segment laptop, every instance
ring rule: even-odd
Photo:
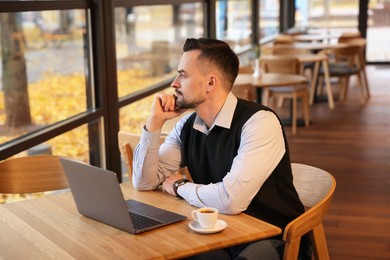
[[[83,162],[64,158],[60,158],[60,160],[79,213],[85,216],[133,234],[136,234],[184,220],[188,217],[162,209],[134,200],[124,200],[122,192],[116,174],[113,172],[89,165]]]

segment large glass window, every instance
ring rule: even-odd
[[[280,0],[260,0],[260,38],[265,38],[271,36],[277,35],[279,33],[280,25]]]
[[[359,1],[355,0],[345,0],[341,1],[333,0],[329,1],[319,0],[296,0],[296,6],[295,23],[296,27],[307,28],[316,28],[337,31],[350,31],[351,29],[356,30],[358,27]]]
[[[85,111],[93,105],[86,99],[90,99],[87,93],[90,88],[86,66],[86,52],[85,45],[86,16],[84,10],[65,10],[61,11],[45,11],[0,13],[1,40],[0,45],[1,52],[0,75],[0,144],[63,120]]]
[[[367,30],[367,44],[366,55],[367,61],[374,62],[390,62],[390,1],[386,0],[384,1],[369,1],[368,21]]]
[[[182,53],[182,47],[185,40],[191,37],[196,38],[204,36],[204,28],[203,5],[199,3],[188,3],[190,4],[172,5],[140,6],[129,8],[116,8],[115,12],[116,42],[118,73],[118,95],[121,97],[154,84],[160,81],[171,77],[176,74],[176,70]]]
[[[226,42],[230,44],[230,45],[236,52],[240,52],[241,49],[251,44],[251,27],[252,21],[251,0],[220,0],[216,2],[216,26],[217,38]]]

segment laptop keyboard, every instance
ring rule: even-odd
[[[158,224],[162,224],[164,222],[157,220],[153,219],[139,214],[129,211],[130,216],[132,220],[134,228],[138,230],[139,229],[144,229],[149,227],[154,226]]]

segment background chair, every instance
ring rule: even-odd
[[[0,162],[0,193],[7,194],[22,194],[37,193],[60,190],[68,188],[68,184],[61,165],[58,156],[49,156],[33,156],[17,158],[11,158]]]
[[[234,84],[232,89],[232,93],[237,97],[243,99],[251,101],[254,101],[256,98],[256,88],[252,85],[254,84],[239,84],[241,85]],[[239,69],[239,74],[253,74],[253,70],[252,66],[248,65],[246,66],[241,66]]]
[[[360,70],[361,76],[364,81],[366,92],[369,99],[370,96],[369,85],[366,70],[366,57],[365,57],[367,41],[364,38],[360,37],[342,37],[344,36],[340,37],[338,42],[341,43],[345,43],[353,45],[357,45],[360,46],[361,50],[359,54],[359,58]]]
[[[287,45],[292,44],[296,42],[296,40],[293,35],[287,35],[281,34],[277,36],[274,40],[273,44],[276,45],[282,44],[283,45]]]
[[[301,85],[297,86],[275,87],[264,89],[264,97],[265,97],[263,101],[264,105],[268,105],[268,99],[273,99],[275,103],[275,99],[282,99],[287,98],[292,100],[292,133],[295,134],[297,129],[297,104],[298,98],[301,98],[301,103],[305,121],[305,126],[309,126],[310,119],[309,112],[308,93],[308,89],[306,85]],[[264,73],[273,73],[296,74],[300,74],[301,71],[300,66],[301,66],[299,61],[297,58],[280,55],[273,56],[264,56],[260,58],[260,63]]]
[[[356,75],[358,79],[358,82],[361,93],[361,99],[364,104],[368,99],[368,89],[362,79],[361,71],[362,71],[360,59],[361,59],[361,55],[362,47],[358,45],[346,45],[328,49],[324,52],[329,56],[330,60],[329,65],[329,71],[330,77],[335,77],[339,78],[341,89],[340,99],[344,101],[346,99],[348,92],[349,80],[351,76]],[[321,76],[324,72],[321,68],[319,73]]]
[[[309,50],[296,48],[282,48],[278,47],[280,48],[275,48],[272,50],[272,54],[275,55],[288,55],[292,56],[297,55],[307,55],[312,53]],[[311,62],[300,63],[300,73],[303,75],[308,76],[311,80],[313,77],[313,75],[312,75],[314,68],[314,64],[315,63]],[[308,71],[308,73],[305,72]]]
[[[321,169],[308,165],[296,163],[291,163],[294,181],[294,185],[302,202],[306,209],[305,213],[304,213],[289,223],[286,227],[283,234],[283,240],[285,241],[285,245],[283,257],[284,260],[294,260],[298,259],[298,255],[301,237],[310,231],[310,235],[315,259],[329,259],[329,255],[322,220],[322,218],[326,213],[332,200],[336,185],[336,182],[333,176],[329,173]]]

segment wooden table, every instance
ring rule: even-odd
[[[250,74],[240,74],[238,75],[234,84],[235,87],[239,87],[241,85],[246,85],[251,84],[256,87],[256,101],[263,104],[267,105],[267,101],[269,98],[269,94],[268,87],[280,87],[307,84],[307,78],[302,75],[291,74],[277,73],[263,73],[260,78],[255,78]],[[281,120],[284,125],[292,125],[293,116],[292,115],[292,102],[290,102],[290,117],[286,119]],[[302,126],[304,125],[304,121],[299,119],[297,125]],[[263,89],[266,90],[263,95]]]
[[[329,70],[328,56],[322,53],[317,54],[283,54],[283,56],[291,58],[292,57],[297,58],[302,65],[305,63],[314,63],[314,67],[313,76],[311,83],[309,101],[309,105],[313,104],[315,95],[317,82],[319,75],[319,68],[321,63],[324,73],[325,86],[327,95],[328,104],[330,109],[334,109],[334,99],[332,90],[331,86]],[[273,55],[265,55],[268,57]]]
[[[333,33],[331,34],[307,34],[295,35],[293,36],[294,40],[302,42],[321,42],[328,41],[328,44],[331,39],[337,39],[342,35],[339,33]]]
[[[262,103],[262,88],[275,87],[298,85],[307,83],[307,78],[301,75],[288,74],[278,73],[263,73],[260,78],[255,78],[250,74],[239,74],[236,79],[234,86],[239,87],[240,85],[244,85],[251,84],[256,87],[257,91],[257,96],[256,98],[258,103]],[[265,96],[264,95],[263,100],[269,97]]]
[[[331,48],[336,48],[344,46],[345,46],[349,45],[345,43],[338,43],[332,44],[328,43],[312,42],[295,42],[297,43],[287,44],[280,44],[269,46],[268,47],[268,48],[273,49],[281,48],[282,49],[295,49],[311,51],[315,53],[316,53],[323,50]]]
[[[130,183],[121,184],[125,199],[131,198],[188,216],[187,220],[150,231],[137,235],[133,235],[80,215],[77,211],[72,195],[68,192],[57,195],[50,195],[43,198],[1,205],[0,210],[0,259],[68,259],[72,258],[81,259],[167,259],[180,258],[208,251],[266,238],[281,234],[281,229],[277,227],[245,214],[241,214],[233,216],[220,215],[220,218],[229,224],[222,232],[208,235],[195,233],[188,226],[191,220],[190,215],[194,208],[185,201],[158,191],[143,192],[135,191]]]

